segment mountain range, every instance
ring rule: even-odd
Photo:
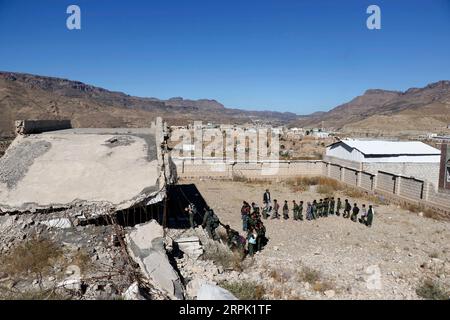
[[[340,105],[325,113],[320,113],[302,117],[296,121],[295,125],[305,127],[323,127],[330,130],[337,130],[348,133],[368,133],[382,135],[418,134],[431,132],[436,133],[449,133],[447,127],[450,123],[450,81],[439,81],[428,85],[422,88],[411,88],[403,92],[377,89],[371,89],[347,103]]]
[[[74,127],[136,127],[147,126],[157,116],[161,116],[171,125],[184,125],[195,120],[220,123],[242,123],[259,121],[274,125],[282,125],[308,127],[322,127],[326,129],[357,133],[416,132],[445,132],[450,121],[450,81],[441,81],[430,84],[423,88],[413,88],[404,92],[375,89],[368,90],[362,95],[327,112],[318,112],[302,116],[287,112],[263,111],[249,111],[226,107],[217,101],[208,99],[192,100],[177,97],[166,100],[131,96],[121,92],[111,91],[77,81],[58,78],[11,72],[0,72],[0,135],[10,135],[13,131],[13,121],[17,119],[71,119]]]

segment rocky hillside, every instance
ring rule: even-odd
[[[133,127],[146,126],[157,116],[161,116],[171,124],[185,124],[189,121],[196,120],[220,122],[220,123],[235,122],[240,123],[258,119],[276,124],[290,122],[297,118],[296,114],[265,111],[247,111],[226,108],[217,101],[204,99],[198,100],[189,100],[181,98],[173,98],[166,100],[162,100],[155,98],[144,98],[131,96],[120,92],[116,92],[74,81],[64,79],[9,72],[0,72],[0,135],[8,135],[12,133],[12,124],[15,119],[72,119],[75,127]]]
[[[446,132],[447,125],[450,124],[450,81],[442,81],[430,84],[423,88],[411,88],[404,92],[375,89],[368,90],[362,95],[325,113],[306,116],[292,125],[319,127],[323,125],[326,128],[351,132],[368,132],[381,134],[407,132],[413,133],[428,132]]]
[[[0,72],[0,136],[10,135],[13,131],[12,124],[15,119],[71,119],[75,127],[135,127],[146,126],[157,116],[161,116],[172,125],[180,125],[196,120],[221,123],[242,123],[254,120],[261,120],[275,125],[284,124],[306,127],[323,127],[333,130],[338,130],[348,133],[382,135],[421,134],[429,132],[450,133],[446,126],[450,123],[450,81],[441,81],[430,84],[423,88],[411,88],[404,92],[375,89],[368,90],[362,95],[327,112],[315,112],[306,116],[298,116],[290,112],[251,111],[229,108],[214,100],[203,99],[197,100],[190,100],[177,97],[166,100],[131,96],[121,92],[115,92],[76,81],[18,73]]]

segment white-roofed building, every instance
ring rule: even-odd
[[[393,141],[371,140],[343,140],[336,142],[327,147],[326,155],[348,160],[353,161],[374,163],[375,162],[430,162],[439,163],[440,159],[440,150],[432,147],[420,141]]]
[[[346,139],[334,143],[328,146],[326,150],[325,160],[334,163],[359,170],[370,172],[375,174],[380,171],[409,176],[429,181],[437,185],[439,174],[440,150],[432,147],[420,141],[394,141],[372,140],[362,140]]]

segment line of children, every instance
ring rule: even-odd
[[[346,198],[343,204],[340,198],[331,197],[331,198],[320,199],[319,201],[315,200],[306,203],[306,219],[311,220],[332,215],[341,216],[341,210],[343,210],[342,214],[343,218],[349,218],[354,222],[360,221],[359,222],[369,227],[372,225],[374,213],[373,205],[369,205],[369,209],[367,211],[364,203],[361,210],[355,202],[353,208]],[[273,208],[268,201],[263,211],[263,218],[266,219],[270,216],[270,212],[272,212],[272,219],[280,219],[279,209],[280,209],[277,199],[274,199],[274,203]],[[299,221],[303,221],[304,202],[302,200],[298,203],[293,199],[292,204],[293,220]],[[287,199],[285,200],[282,209],[282,218],[285,220],[289,219],[289,212],[290,212]],[[362,215],[358,218],[359,211],[362,211]]]

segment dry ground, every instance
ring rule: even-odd
[[[267,289],[267,298],[298,299],[340,298],[347,299],[416,299],[421,297],[416,291],[425,279],[430,279],[445,292],[449,292],[450,274],[450,223],[426,218],[392,205],[375,205],[374,225],[370,228],[341,217],[333,216],[312,221],[298,222],[291,220],[270,220],[264,221],[270,241],[266,247],[243,272],[265,285]],[[222,222],[243,233],[240,216],[240,209],[243,200],[250,202],[254,201],[261,205],[263,193],[266,187],[270,189],[272,197],[281,201],[288,200],[291,209],[293,199],[307,201],[323,197],[312,189],[303,193],[293,192],[291,188],[281,182],[273,182],[268,184],[243,182],[199,180],[181,182],[195,183],[201,194],[218,215]],[[364,199],[348,199],[352,202],[370,204]],[[343,200],[346,196],[335,194]]]

